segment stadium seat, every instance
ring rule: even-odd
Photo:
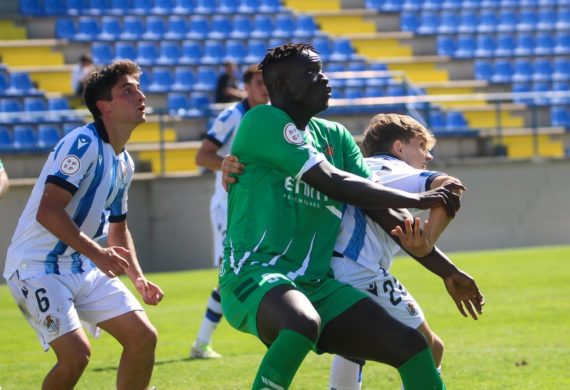
[[[200,43],[194,40],[189,41],[183,41],[182,46],[182,55],[179,61],[182,64],[190,64],[194,65],[199,64],[203,55],[202,47],[201,47]]]
[[[496,31],[498,21],[497,20],[496,10],[492,9],[488,9],[486,10],[482,10],[479,16],[479,22],[477,26],[477,31],[480,33],[490,33]]]
[[[159,56],[156,63],[163,65],[174,65],[178,64],[182,55],[180,46],[179,46],[178,42],[174,41],[161,41],[159,45]]]
[[[168,15],[172,14],[174,9],[175,5],[173,0],[154,0],[154,3],[152,9],[151,7],[151,11],[153,14],[162,15]]]
[[[75,34],[75,40],[86,41],[92,41],[96,39],[99,35],[101,31],[96,18],[92,17],[84,16],[79,17],[77,34]]]
[[[9,88],[9,77],[7,73],[2,71],[0,71],[0,96],[5,94],[7,89]]]
[[[57,18],[55,22],[55,37],[59,39],[66,39],[71,40],[75,38],[75,24],[71,18]]]
[[[332,52],[330,40],[329,42],[328,38],[322,37],[317,37],[315,38],[314,38],[312,43],[317,52],[320,54],[321,59],[325,62],[330,60],[331,52]]]
[[[230,15],[234,14],[238,12],[238,8],[240,1],[238,0],[218,0],[217,12]]]
[[[534,49],[534,55],[550,55],[554,53],[555,42],[554,37],[551,32],[540,32],[536,37],[536,43]]]
[[[259,12],[259,0],[240,0],[238,8],[238,12],[242,14],[251,14]]]
[[[478,18],[476,12],[472,10],[468,9],[463,9],[460,14],[459,19],[457,30],[460,33],[472,33],[476,32],[479,24]]]
[[[101,31],[97,39],[104,40],[116,40],[120,38],[121,32],[121,28],[119,20],[117,17],[108,16],[104,16],[101,20]]]
[[[154,42],[145,41],[141,41],[137,43],[137,53],[136,62],[141,65],[152,65],[156,64],[159,56],[157,47]]]
[[[532,81],[550,81],[554,70],[552,64],[550,60],[546,58],[537,58],[534,62],[534,70],[532,76]]]
[[[37,149],[37,140],[36,135],[33,128],[27,125],[15,125],[13,130],[14,138],[13,144],[15,149]]]
[[[194,0],[174,0],[174,4],[173,13],[179,15],[192,15],[194,12]]]
[[[107,12],[109,8],[109,1],[107,0],[87,0],[87,3],[84,9],[83,8],[83,13],[86,14],[95,16],[99,16]]]
[[[557,12],[552,8],[544,8],[540,7],[538,14],[538,20],[536,24],[536,30],[549,31],[553,30],[556,26],[557,20],[558,20],[557,16]],[[536,19],[536,14],[535,17]]]
[[[137,50],[135,44],[131,42],[119,41],[115,43],[115,59],[127,59],[136,60],[137,56]]]
[[[167,68],[155,67],[152,71],[152,81],[148,88],[149,92],[167,92],[171,90],[174,83],[171,71]]]
[[[224,61],[231,61],[237,64],[243,63],[246,55],[246,49],[244,44],[242,41],[234,40],[228,40],[225,44],[225,54]]]
[[[416,12],[421,10],[422,8],[423,0],[404,0],[402,6],[402,11],[414,11]]]
[[[514,104],[515,103],[524,104],[531,104],[532,102],[532,98],[524,96],[519,95],[531,92],[531,87],[529,83],[527,82],[514,82],[512,85],[512,92],[517,95],[515,95],[513,99]]]
[[[570,52],[570,33],[563,31],[557,33],[555,39],[554,53],[557,54],[569,54]]]
[[[352,59],[355,55],[352,45],[350,40],[346,38],[335,38],[332,43],[332,49],[330,57],[330,61],[348,61]]]
[[[51,148],[57,144],[61,137],[61,133],[59,128],[55,125],[51,124],[40,124],[38,127],[38,147],[42,149],[47,149]]]
[[[48,119],[47,108],[47,102],[44,97],[24,97],[24,109],[26,113],[22,118],[27,122],[40,122]],[[27,113],[34,113],[30,114]]]
[[[517,21],[517,17],[515,11],[510,8],[508,9],[504,9],[500,11],[498,20],[497,29],[498,32],[509,32],[516,31]]]
[[[532,55],[534,51],[535,44],[534,35],[531,33],[519,33],[516,38],[516,46],[514,52],[515,55]]]
[[[232,31],[232,22],[229,16],[225,15],[214,15],[211,21],[210,30],[208,34],[208,38],[213,39],[227,39],[230,35]]]
[[[440,131],[445,131],[446,129],[446,116],[442,111],[435,109],[432,108],[429,113],[429,115],[428,128],[435,132]]]
[[[437,11],[441,9],[441,0],[423,0],[422,5],[422,9],[427,10]]]
[[[557,14],[557,18],[554,26],[556,30],[565,30],[570,28],[570,8],[563,8],[558,10]]]
[[[557,126],[566,127],[570,126],[570,113],[566,107],[558,106],[552,106],[550,109],[550,118],[551,116],[550,122],[552,126]],[[1,131],[0,134],[1,136]]]
[[[110,0],[109,8],[108,8],[107,12],[114,15],[127,15],[132,8],[133,6],[130,1],[122,0]]]
[[[275,19],[275,23],[273,33],[273,37],[285,39],[288,39],[292,38],[296,29],[296,21],[293,15],[286,13],[278,14]]]
[[[167,30],[164,19],[160,16],[148,16],[146,22],[146,29],[143,35],[143,39],[152,40],[159,40],[163,38]]]
[[[11,132],[10,132],[8,127],[6,126],[0,126],[0,151],[8,151],[13,149],[13,142]]]
[[[549,92],[551,88],[550,89],[550,84],[547,82],[534,82],[532,86],[532,92],[538,92],[540,93]],[[534,104],[539,105],[548,105],[551,103],[549,98],[542,96],[538,97],[535,97],[533,100]]]
[[[174,71],[174,83],[172,86],[172,90],[177,91],[191,91],[195,83],[194,79],[194,75],[191,68],[187,67],[176,67]]]
[[[416,13],[414,12],[402,12],[400,16],[400,27],[402,31],[416,33],[419,26],[419,20]]]
[[[208,36],[209,30],[209,22],[207,17],[198,15],[191,15],[190,22],[188,32],[186,35],[187,38],[194,39],[204,39]]]
[[[297,17],[297,23],[296,28],[294,32],[294,36],[298,38],[305,38],[312,37],[319,34],[319,30],[317,25],[312,15],[306,14],[298,14]]]
[[[152,83],[152,69],[150,68],[142,67],[142,74],[141,72],[139,83],[140,81],[140,88],[146,93],[149,89],[149,87]]]
[[[128,13],[133,13],[137,15],[151,15],[153,5],[153,1],[151,0],[133,0],[133,4],[131,9]]]
[[[123,23],[123,31],[120,37],[123,40],[141,40],[146,29],[143,21],[141,17],[137,16],[125,16]]]
[[[374,85],[367,85],[364,90],[364,96],[373,98],[376,97],[381,97],[385,96],[385,88],[380,86]]]
[[[471,35],[459,35],[457,42],[457,48],[455,52],[455,57],[462,58],[469,58],[474,57],[476,48],[476,43],[474,37]]]
[[[167,30],[164,35],[164,39],[182,40],[186,37],[187,29],[186,18],[180,16],[174,15],[168,16],[167,26]]]
[[[207,91],[212,91],[215,89],[217,81],[217,74],[211,67],[201,66],[197,68],[196,78],[196,82],[194,86],[194,90]]]
[[[459,18],[456,12],[452,11],[443,11],[440,16],[440,21],[437,32],[440,34],[453,33],[457,32],[459,22]]]
[[[570,92],[570,86],[569,82],[565,81],[557,81],[559,82],[554,82],[553,81],[551,90],[555,92],[562,92],[566,93]],[[570,97],[568,96],[562,96],[558,97],[554,97],[550,99],[550,103],[553,104],[570,104]]]
[[[12,72],[10,75],[10,87],[6,91],[7,93],[24,95],[27,94],[37,94],[38,92],[34,86],[30,77],[27,72]]]
[[[497,36],[497,43],[494,54],[499,57],[506,57],[512,55],[516,46],[515,39],[511,34],[503,33],[499,33]]]
[[[489,57],[494,55],[495,51],[495,43],[492,35],[488,34],[482,34],[477,36],[477,44],[475,52],[475,57]]]
[[[427,11],[421,13],[419,20],[419,26],[417,30],[417,34],[433,34],[437,33],[439,24],[439,18],[438,13],[434,12]]]
[[[204,54],[202,58],[201,63],[206,64],[216,65],[220,65],[224,62],[225,52],[225,47],[221,41],[213,40],[209,40],[204,42]]]
[[[265,39],[269,36],[271,36],[274,28],[273,23],[271,16],[267,15],[255,15],[253,21],[253,29],[251,33],[251,38],[260,38]]]
[[[185,116],[186,112],[190,107],[190,102],[187,94],[185,93],[174,92],[167,95],[167,107],[170,115],[174,115]]]
[[[280,0],[260,0],[259,3],[258,11],[262,13],[270,13],[274,14],[279,12],[282,10],[282,6]]]
[[[456,50],[455,41],[451,36],[447,35],[438,35],[436,43],[438,55],[443,56],[448,56],[453,57]]]
[[[44,11],[46,15],[62,15],[66,14],[67,11],[66,4],[65,0],[44,0]]]
[[[519,13],[516,26],[516,31],[522,31],[526,32],[535,30],[537,26],[536,15],[536,9],[522,9]]]
[[[392,84],[387,86],[386,91],[386,96],[394,96],[392,97],[406,96],[408,95],[407,91],[404,85],[400,83],[396,84]]]
[[[533,71],[533,64],[529,59],[525,58],[521,58],[515,60],[513,67],[513,71],[512,80],[514,82],[527,82],[532,79]]]
[[[213,15],[215,15],[217,11],[216,5],[217,7],[217,5],[215,1],[207,0],[196,0],[195,3],[194,12],[198,14]]]
[[[364,91],[363,88],[357,87],[347,87],[345,88],[344,97],[347,99],[357,99],[365,97]]]
[[[553,65],[554,70],[552,75],[552,79],[556,81],[563,81],[570,80],[570,60],[566,58],[555,58]]]
[[[402,9],[403,4],[402,4],[401,0],[384,0],[376,3],[375,7],[376,7],[380,6],[380,10],[387,12],[400,12]]]
[[[40,16],[44,15],[44,8],[42,2],[39,0],[19,0],[19,10],[22,15],[33,16]]]
[[[441,7],[443,9],[459,9],[463,6],[462,5],[463,0],[443,0]]]
[[[265,41],[261,40],[248,40],[247,51],[244,61],[251,64],[259,63],[264,57],[267,49]]]
[[[495,63],[493,75],[490,81],[497,83],[506,83],[511,82],[512,77],[513,73],[513,68],[512,64],[510,60],[506,60],[499,59]]]
[[[92,45],[92,54],[93,62],[97,65],[106,65],[112,62],[114,57],[114,47],[112,43],[100,42],[94,42]]]
[[[252,24],[249,16],[245,15],[236,15],[233,20],[232,25],[232,29],[230,33],[230,37],[234,39],[244,39],[249,38],[252,28]]]
[[[86,4],[84,0],[67,0],[67,14],[70,15],[80,15],[84,13],[86,6]]]
[[[446,125],[447,131],[453,131],[464,130],[468,128],[467,122],[462,112],[451,110],[446,113]]]

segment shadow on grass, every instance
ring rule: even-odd
[[[157,366],[170,364],[184,362],[195,362],[207,360],[208,359],[194,359],[187,357],[185,358],[156,361],[153,365]],[[117,366],[109,366],[105,367],[98,367],[91,369],[91,371],[96,372],[115,371],[117,370]]]

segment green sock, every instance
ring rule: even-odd
[[[403,387],[407,390],[445,390],[445,386],[435,366],[430,348],[427,348],[413,356],[398,368],[403,383]]]
[[[308,338],[294,331],[287,329],[283,329],[266,353],[261,363],[252,387],[253,390],[262,389],[274,389],[276,390],[287,389],[290,385],[299,367],[309,351],[313,349],[315,344]]]

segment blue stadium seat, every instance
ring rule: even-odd
[[[512,85],[512,92],[517,95],[515,95],[513,99],[514,104],[515,103],[524,104],[531,104],[532,102],[532,98],[519,95],[531,92],[531,85],[527,82],[514,82]]]
[[[133,42],[119,41],[115,45],[115,59],[129,59],[135,61],[137,57],[137,48]]]
[[[201,62],[204,64],[219,65],[224,62],[225,52],[225,47],[221,41],[213,40],[209,40],[204,42],[204,55]]]
[[[312,37],[319,34],[319,30],[317,25],[312,15],[306,14],[298,14],[297,17],[297,23],[296,28],[294,32],[294,36],[300,38],[305,38]]]
[[[558,81],[552,83],[552,87],[551,90],[555,92],[563,92],[567,93],[570,92],[570,85],[568,81]],[[555,97],[550,99],[551,104],[570,104],[570,97],[564,97],[560,96],[562,97]]]
[[[253,21],[253,29],[251,33],[251,37],[256,38],[261,38],[265,39],[269,36],[271,36],[274,28],[273,23],[271,16],[267,15],[255,15]]]
[[[262,13],[272,13],[272,14],[280,12],[283,9],[280,0],[260,0],[259,2],[259,6],[258,11]]]
[[[396,97],[403,96],[407,96],[408,94],[406,89],[404,85],[400,83],[396,84],[392,84],[387,86],[386,91],[386,96],[392,96]]]
[[[145,41],[141,41],[137,43],[137,53],[136,62],[140,65],[152,65],[156,64],[159,56],[157,47],[154,42]]]
[[[179,15],[192,15],[194,12],[194,6],[195,8],[194,0],[174,0],[174,4],[173,13]]]
[[[433,34],[437,33],[439,24],[439,15],[435,12],[427,11],[421,13],[419,21],[419,26],[417,30],[417,34]]]
[[[94,42],[92,45],[92,54],[93,62],[97,65],[106,65],[112,62],[114,57],[114,49],[112,43],[100,42]]]
[[[431,130],[435,132],[440,131],[445,131],[447,126],[446,116],[442,111],[435,109],[432,108],[429,113],[429,117],[428,126]]]
[[[72,15],[80,15],[84,13],[85,9],[87,6],[85,1],[83,0],[67,0],[67,14]]]
[[[11,133],[8,128],[7,126],[0,126],[0,151],[8,151],[13,149],[13,142]]]
[[[186,117],[203,117],[209,115],[210,110],[209,107],[211,100],[207,93],[199,93],[193,92],[190,97],[190,108],[185,114]]]
[[[494,55],[496,47],[494,39],[492,35],[488,34],[482,34],[477,36],[477,44],[475,52],[475,57],[489,57]]]
[[[61,132],[58,126],[53,124],[40,124],[38,127],[38,147],[42,149],[49,149],[57,144],[61,137]]]
[[[447,111],[446,116],[446,123],[447,131],[453,131],[464,130],[468,128],[467,122],[462,112],[456,111],[450,110],[452,111]]]
[[[99,35],[101,31],[97,19],[94,17],[82,16],[79,17],[77,34],[75,36],[75,40],[86,41],[92,41],[96,39]]]
[[[13,94],[25,95],[26,94],[37,94],[38,92],[34,86],[30,77],[27,72],[12,72],[10,75],[10,86],[6,92]]]
[[[373,98],[376,97],[381,97],[385,96],[385,88],[380,86],[374,85],[367,85],[364,90],[364,96]]]
[[[570,60],[566,58],[555,58],[553,65],[554,70],[552,75],[552,79],[556,81],[563,81],[570,80]]]
[[[422,9],[427,10],[439,11],[441,8],[441,0],[423,0],[422,5]]]
[[[10,84],[9,81],[9,76],[6,72],[2,71],[0,71],[0,96],[5,94],[7,89],[8,89]]]
[[[497,43],[495,51],[495,56],[503,57],[510,56],[514,53],[514,48],[515,50],[516,45],[514,37],[510,34],[504,33],[499,33],[497,36]]]
[[[123,40],[141,40],[146,29],[144,22],[142,18],[138,16],[125,16],[123,23],[123,31],[120,37]]]
[[[167,30],[163,37],[166,39],[181,40],[186,37],[187,29],[186,18],[176,15],[172,15],[168,17],[167,26]]]
[[[480,12],[479,18],[479,22],[477,26],[477,32],[484,33],[495,32],[498,22],[497,17],[496,10],[492,9],[485,9]]]
[[[146,93],[149,89],[149,87],[152,83],[152,69],[150,68],[142,67],[142,74],[141,72],[139,83],[140,81],[140,88]]]
[[[551,32],[540,32],[536,37],[536,41],[534,49],[534,55],[549,55],[554,54],[555,41],[554,37]]]
[[[230,35],[232,31],[232,22],[229,16],[225,15],[214,15],[211,21],[209,35],[208,33],[208,38],[219,39],[227,39]]]
[[[172,90],[177,91],[191,91],[195,83],[194,76],[191,68],[187,67],[176,67],[174,71],[174,83],[172,86]]]
[[[154,0],[154,4],[151,10],[152,13],[160,15],[168,15],[172,14],[174,9],[175,5],[173,0]]]
[[[273,37],[285,39],[289,39],[292,38],[296,29],[296,21],[293,15],[286,13],[278,14],[275,19],[275,24],[273,32]]]
[[[143,39],[154,40],[159,40],[163,38],[167,30],[165,22],[162,16],[148,16],[146,20],[146,30],[143,35]]]
[[[66,4],[65,0],[44,0],[44,11],[46,15],[62,15],[66,14],[67,10]]]
[[[218,3],[217,12],[231,15],[237,13],[240,1],[238,0],[218,0]]]
[[[471,35],[459,35],[456,46],[457,48],[455,52],[455,57],[462,58],[469,58],[474,57],[476,48],[476,43],[474,37]]]
[[[570,8],[563,8],[558,10],[557,14],[557,18],[554,26],[556,30],[562,30],[569,29],[570,27]]]
[[[557,13],[554,8],[540,8],[538,12],[538,20],[536,24],[536,29],[549,31],[553,30],[556,26],[557,20],[558,20]]]
[[[185,116],[186,112],[190,107],[190,102],[187,94],[185,93],[174,92],[167,95],[167,106],[170,115],[174,115]]]
[[[87,2],[86,6],[83,10],[84,15],[85,14],[97,16],[106,13],[110,6],[109,5],[109,1],[107,0],[86,0]]]
[[[241,0],[239,5],[238,8],[238,12],[242,14],[251,14],[259,12],[259,0]]]
[[[417,30],[419,26],[419,20],[416,13],[414,12],[402,12],[400,16],[400,27],[402,31],[415,33]]]
[[[490,81],[497,83],[506,83],[511,82],[513,72],[513,68],[512,64],[509,60],[505,60],[499,59],[495,63],[493,75]]]
[[[217,5],[215,1],[207,0],[196,0],[195,5],[194,12],[198,14],[213,15],[215,15],[217,11],[216,7]]]
[[[536,7],[538,4],[538,0],[518,0],[517,3],[518,6],[523,7]]]
[[[494,72],[494,68],[492,62],[487,60],[476,60],[474,63],[474,78],[477,80],[481,80],[490,81]]]
[[[224,61],[231,61],[237,64],[243,63],[246,55],[246,47],[242,41],[234,40],[227,40],[225,46],[225,54]]]
[[[70,40],[75,38],[75,25],[72,18],[57,18],[55,22],[55,37],[59,39],[66,39]]]
[[[502,32],[509,32],[516,31],[517,23],[517,16],[514,10],[510,8],[504,9],[499,12],[499,15],[497,27],[497,31]]]
[[[230,33],[230,37],[234,39],[244,39],[249,38],[252,28],[252,24],[249,16],[245,15],[236,15],[233,20],[232,25],[232,29]]]
[[[470,9],[463,9],[460,14],[458,27],[457,30],[460,33],[473,33],[477,31],[479,23],[478,18],[476,12]]]
[[[33,128],[27,125],[15,125],[13,130],[14,138],[13,144],[15,149],[37,149],[37,140],[36,135]]]
[[[347,87],[345,88],[344,97],[347,99],[356,99],[365,97],[365,94],[363,88],[357,87]]]
[[[99,35],[98,39],[103,40],[116,40],[120,38],[121,32],[121,26],[118,17],[108,16],[104,16],[101,20],[101,31]]]
[[[443,1],[441,5],[442,9],[455,9],[453,10],[460,9],[462,6],[462,1],[464,0],[443,0]]]
[[[128,15],[129,11],[131,10],[133,6],[131,2],[127,0],[110,0],[108,11],[109,14],[118,15]]]
[[[161,41],[159,45],[159,56],[156,63],[163,65],[174,65],[178,64],[181,56],[182,55],[180,46],[179,46],[178,42],[174,41]]]
[[[150,15],[152,11],[153,4],[153,0],[133,0],[133,5],[129,13],[133,13],[137,15]]]
[[[556,34],[555,40],[554,53],[557,54],[569,54],[570,52],[570,33],[565,31],[561,31]]]
[[[317,37],[315,38],[314,38],[312,43],[315,49],[320,55],[321,58],[323,62],[330,60],[331,52],[332,54],[331,44],[327,37]]]
[[[265,55],[267,47],[265,41],[261,40],[248,40],[247,52],[244,61],[247,63],[253,64],[261,62]]]
[[[201,66],[197,68],[196,79],[196,83],[194,86],[194,90],[207,91],[212,91],[215,89],[217,81],[217,74],[211,67]]]
[[[22,15],[35,16],[40,16],[44,15],[44,11],[42,3],[38,0],[19,0],[19,10]]]
[[[24,109],[26,113],[35,113],[44,112],[41,114],[33,115],[29,115],[25,114],[23,119],[27,122],[38,122],[42,121],[47,120],[47,102],[44,97],[24,97]]]
[[[516,46],[513,54],[520,55],[532,55],[534,51],[535,44],[534,35],[531,33],[519,33],[516,38]]]
[[[335,38],[332,43],[332,51],[330,56],[330,60],[335,61],[348,61],[354,58],[355,56],[354,50],[352,44],[350,40],[346,38]]]
[[[171,90],[174,83],[171,71],[167,68],[155,67],[152,71],[152,81],[148,88],[149,92],[167,92]]]
[[[546,92],[550,91],[550,84],[547,82],[534,82],[532,86],[532,92]],[[549,98],[540,96],[542,97],[535,97],[533,100],[534,104],[539,105],[548,105],[552,102],[550,102]]]
[[[554,71],[552,64],[550,60],[546,58],[537,58],[534,62],[534,70],[532,76],[532,81],[547,81],[551,80],[552,75]]]
[[[533,71],[533,64],[530,59],[526,58],[520,58],[515,60],[513,67],[513,71],[512,80],[514,82],[527,82],[532,79]]]
[[[443,56],[448,56],[453,57],[456,50],[455,42],[452,36],[446,35],[438,35],[436,43],[438,55]]]
[[[551,116],[550,122],[552,126],[557,126],[566,127],[570,126],[570,113],[567,107],[559,106],[552,106],[550,110],[550,118]]]
[[[198,41],[193,40],[189,41],[184,41],[182,44],[182,55],[179,62],[182,64],[190,64],[194,65],[199,64],[203,55],[202,47]]]
[[[61,98],[53,97],[54,98],[49,98],[47,102],[48,107],[47,107],[49,111],[57,111],[68,110],[70,109],[69,105],[69,101],[65,98]]]
[[[380,7],[381,10],[387,12],[400,12],[402,9],[403,4],[402,4],[401,0],[384,0],[380,2],[376,2],[378,3],[375,6],[377,7],[379,3]]]
[[[536,16],[536,10],[531,8],[532,9],[522,9],[519,13],[516,27],[517,31],[531,31],[535,30],[537,25]]]
[[[402,6],[402,11],[420,11],[422,8],[423,0],[404,0]]]
[[[458,27],[459,23],[459,18],[456,12],[448,10],[441,12],[440,17],[440,22],[437,31],[440,34],[453,33],[457,32]]]
[[[187,34],[187,38],[194,39],[205,39],[208,35],[210,27],[209,26],[209,22],[207,17],[198,15],[192,15],[190,19],[189,29]]]

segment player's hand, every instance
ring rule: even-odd
[[[143,277],[138,277],[134,283],[135,287],[141,296],[145,304],[152,305],[156,305],[163,299],[164,295],[163,291],[161,290],[159,286],[151,282]]]
[[[403,249],[415,256],[420,257],[424,257],[432,251],[433,247],[433,243],[429,242],[428,235],[425,233],[429,222],[426,220],[422,229],[420,217],[413,220],[407,217],[404,221],[404,225],[405,231],[399,226],[391,230],[391,234],[397,237],[399,240]]]
[[[225,190],[228,191],[229,186],[237,182],[237,177],[234,176],[242,173],[245,167],[244,165],[240,163],[237,157],[232,155],[227,155],[223,160],[221,165],[222,175],[222,183]]]
[[[125,259],[130,255],[130,251],[123,247],[117,246],[112,246],[114,247],[102,248],[102,249],[97,256],[92,256],[91,259],[96,266],[106,275],[111,278],[124,274],[129,266],[129,262]]]
[[[418,208],[423,209],[431,208],[439,206],[443,206],[450,218],[453,218],[460,207],[460,195],[455,192],[467,190],[462,184],[456,183],[450,183],[429,191],[424,192],[419,194],[419,204]]]
[[[468,316],[465,310],[466,308],[473,319],[478,320],[478,315],[482,315],[483,306],[485,303],[484,298],[477,286],[474,279],[467,274],[459,270],[444,279],[445,286],[448,292],[454,301],[458,309],[464,317]]]

